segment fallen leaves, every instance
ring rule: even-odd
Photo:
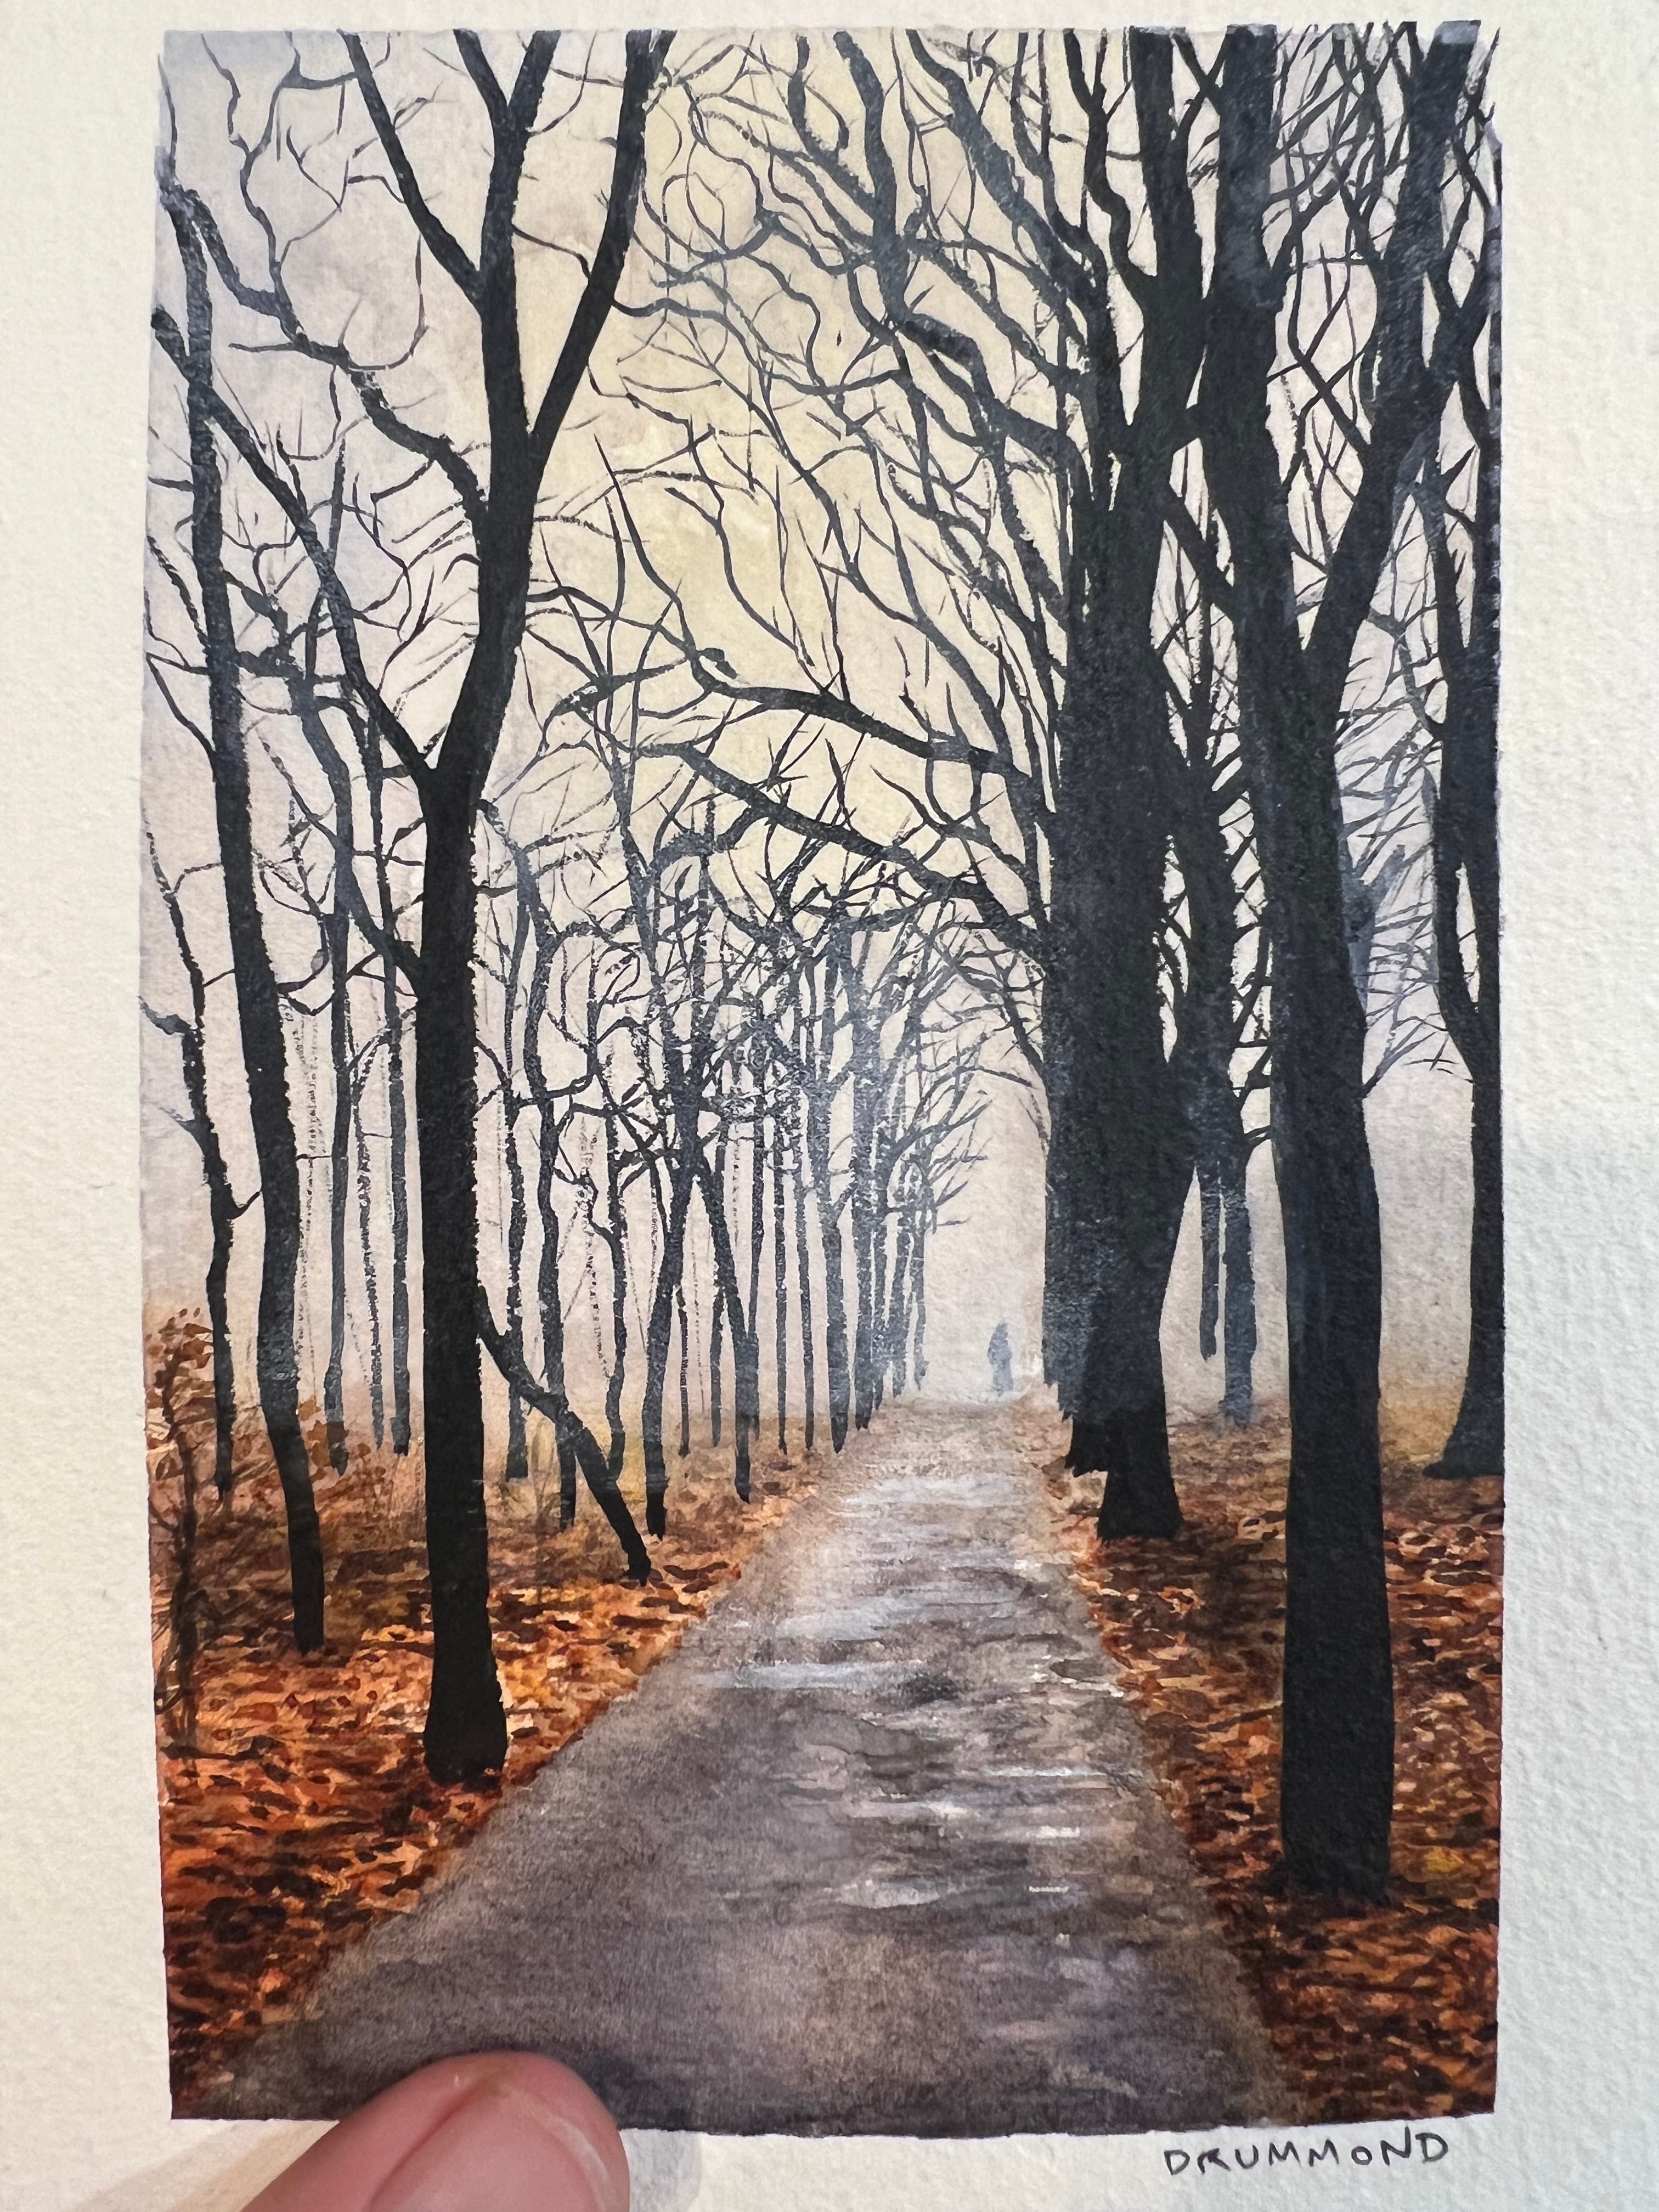
[[[1187,1527],[1173,1541],[1096,1539],[1098,1484],[1076,1482],[1058,1465],[1064,1431],[1051,1414],[1028,1413],[1024,1442],[1042,1474],[1054,1528],[1139,1716],[1157,1779],[1260,2002],[1279,2060],[1312,2119],[1329,2122],[1459,2114],[1491,2109],[1495,2088],[1502,1504],[1497,1483],[1431,1481],[1420,1474],[1449,1423],[1449,1409],[1414,1407],[1385,1425],[1385,1519],[1396,1677],[1397,1763],[1393,1884],[1382,1906],[1347,1910],[1281,1891],[1275,1875],[1286,1428],[1280,1416],[1240,1432],[1207,1423],[1178,1426],[1170,1437]]]
[[[426,1776],[419,1749],[430,1662],[417,1463],[356,1449],[343,1475],[329,1468],[325,1436],[314,1420],[308,1428],[329,1570],[327,1645],[301,1659],[289,1641],[281,1503],[253,1422],[239,1437],[240,1481],[229,1501],[203,1494],[190,1569],[204,1626],[188,1697],[178,1696],[176,1619],[178,1456],[163,1432],[151,1435],[163,1887],[174,2112],[199,2112],[243,2046],[290,2010],[330,1954],[388,1914],[410,1909],[435,1872],[484,1822],[506,1790],[525,1781],[670,1650],[712,1603],[812,1480],[810,1459],[758,1468],[747,1509],[732,1493],[728,1456],[704,1449],[671,1463],[670,1534],[653,1547],[653,1582],[643,1589],[623,1583],[616,1541],[586,1496],[575,1527],[556,1532],[556,1479],[548,1469],[491,1494],[495,1643],[512,1739],[504,1776],[483,1788],[441,1790]],[[642,1478],[631,1463],[622,1485],[642,1522]]]

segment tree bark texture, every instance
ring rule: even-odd
[[[1269,265],[1264,234],[1273,167],[1275,40],[1269,31],[1233,30],[1224,41],[1212,329],[1198,402],[1206,474],[1232,550],[1242,751],[1255,814],[1272,949],[1272,1121],[1285,1252],[1292,1449],[1287,1504],[1281,1827],[1287,1875],[1299,1887],[1380,1897],[1388,1879],[1393,1783],[1394,1712],[1377,1427],[1382,1262],[1378,1211],[1364,1111],[1364,1016],[1354,988],[1344,904],[1336,735],[1348,667],[1392,535],[1401,469],[1438,410],[1422,364],[1422,280],[1437,228],[1441,177],[1468,46],[1437,34],[1409,86],[1410,135],[1399,207],[1379,285],[1379,380],[1365,464],[1305,650],[1297,623],[1290,514],[1267,410],[1284,275]]]

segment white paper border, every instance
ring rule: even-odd
[[[1446,2124],[1451,2151],[1437,2166],[1168,2179],[1157,2138],[1023,2138],[992,2143],[640,2138],[639,2212],[1115,2211],[1184,2202],[1429,2205],[1455,2212],[1645,2212],[1658,2201],[1659,1577],[1653,1570],[1659,1184],[1659,9],[1514,0],[1503,14],[1497,104],[1506,160],[1506,458],[1503,757],[1510,1385],[1500,2093],[1495,2117]],[[20,2212],[234,2212],[314,2128],[169,2119],[156,1868],[137,1346],[137,781],[142,550],[156,59],[179,0],[0,3],[0,2204]],[[869,21],[869,5],[767,7],[675,9],[685,25]],[[360,27],[429,27],[431,9],[357,0]],[[212,0],[218,27],[295,21],[268,0]],[[974,20],[1064,23],[1065,9],[1002,0]],[[459,9],[481,28],[523,23],[521,4]],[[1197,27],[1222,26],[1227,8],[1189,3],[1167,12]],[[564,20],[616,22],[616,7],[584,0]],[[888,5],[877,20],[928,24],[933,8]]]

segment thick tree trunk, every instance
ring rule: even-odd
[[[416,1020],[416,1101],[421,1184],[426,1533],[433,1620],[433,1673],[424,1741],[428,1769],[440,1783],[459,1782],[501,1767],[507,1752],[507,1727],[491,1641],[482,1385],[477,1339],[477,1092],[473,953],[476,913],[471,804],[442,805],[435,794],[428,805],[422,911],[421,983]],[[453,723],[447,747],[458,740]]]
[[[1379,274],[1376,384],[1364,462],[1304,650],[1297,619],[1292,528],[1267,412],[1283,277],[1270,268],[1263,234],[1273,185],[1276,45],[1271,32],[1231,31],[1223,46],[1213,320],[1198,407],[1208,481],[1232,547],[1241,743],[1257,832],[1273,954],[1273,1127],[1285,1248],[1292,1446],[1288,1496],[1281,1825],[1287,1875],[1301,1887],[1380,1897],[1388,1881],[1393,1780],[1394,1714],[1377,1429],[1382,1261],[1378,1212],[1364,1110],[1364,1017],[1354,986],[1343,897],[1342,823],[1335,762],[1336,734],[1352,655],[1387,556],[1407,471],[1443,405],[1444,386],[1424,357],[1425,275],[1439,247],[1441,180],[1473,33],[1456,25],[1436,33],[1407,86],[1407,143],[1393,229]]]
[[[1469,1267],[1470,1322],[1468,1364],[1457,1419],[1441,1457],[1426,1472],[1442,1478],[1501,1477],[1504,1468],[1504,1207],[1499,1088],[1495,1078],[1475,1083],[1472,1100],[1473,1206]]]
[[[1267,412],[1282,281],[1269,266],[1264,234],[1273,176],[1276,42],[1271,32],[1233,30],[1223,45],[1213,321],[1198,404],[1207,477],[1232,550],[1242,749],[1255,816],[1273,952],[1273,1127],[1285,1249],[1292,1447],[1287,1504],[1281,1824],[1287,1874],[1299,1887],[1380,1897],[1388,1881],[1393,1780],[1394,1717],[1377,1425],[1382,1263],[1378,1212],[1364,1112],[1364,1017],[1355,992],[1346,924],[1335,738],[1347,667],[1391,536],[1399,469],[1420,434],[1422,282],[1460,70],[1438,36],[1411,94],[1410,145],[1378,309],[1384,337],[1367,459],[1305,653],[1297,623],[1291,524]]]
[[[1157,750],[1168,743],[1148,640],[1109,635],[1098,640],[1097,664],[1073,670],[1065,719],[1066,788],[1054,840],[1051,968],[1043,988],[1049,1108],[1050,1278],[1046,1288],[1045,1352],[1073,1425],[1070,1462],[1077,1473],[1106,1472],[1098,1527],[1102,1535],[1170,1536],[1182,1522],[1170,1470],[1160,1334],[1161,1316],[1192,1170],[1192,1142],[1164,1050],[1158,966],[1164,863]]]
[[[1049,1078],[1048,1227],[1051,1279],[1045,1291],[1044,1358],[1073,1423],[1072,1465],[1107,1473],[1098,1523],[1101,1534],[1170,1535],[1181,1523],[1170,1463],[1159,1322],[1193,1164],[1192,1144],[1165,1050],[1158,957],[1170,809],[1169,711],[1151,633],[1173,457],[1189,436],[1188,405],[1202,351],[1203,263],[1187,170],[1187,142],[1173,123],[1173,49],[1168,33],[1130,33],[1131,77],[1157,275],[1140,301],[1143,326],[1136,418],[1115,463],[1101,449],[1092,455],[1093,495],[1074,516],[1073,615],[1060,728],[1061,793],[1052,848],[1051,964],[1044,982],[1044,1034]],[[1117,374],[1109,301],[1090,302],[1103,374]]]
[[[1047,1335],[1073,1426],[1070,1462],[1077,1473],[1107,1472],[1099,1523],[1102,1535],[1172,1535],[1182,1519],[1170,1472],[1159,1329],[1191,1163],[1184,1122],[1163,1096],[1167,1072],[1159,1040],[1136,1062],[1132,1052],[1111,1049],[1115,1026],[1103,1012],[1091,1016],[1087,994],[1074,987],[1066,1012],[1047,1019],[1052,1131],[1048,1171],[1065,1237],[1065,1295],[1073,1308]]]
[[[222,552],[222,479],[211,425],[212,332],[206,264],[185,209],[169,205],[185,277],[188,354],[186,401],[192,489],[191,550],[202,600],[216,823],[251,1121],[260,1177],[264,1234],[255,1346],[257,1386],[285,1506],[295,1640],[301,1652],[319,1648],[324,1635],[324,1567],[313,1479],[299,1419],[295,1312],[301,1231],[300,1186],[279,994],[258,902],[250,788],[234,628]]]
[[[1500,928],[1497,796],[1500,586],[1501,331],[1495,308],[1489,333],[1488,389],[1484,404],[1474,383],[1472,359],[1465,374],[1465,407],[1475,422],[1479,457],[1474,538],[1474,586],[1468,637],[1462,638],[1455,571],[1442,525],[1434,534],[1433,553],[1447,696],[1432,837],[1437,988],[1443,1018],[1470,1076],[1473,1199],[1470,1249],[1468,1358],[1459,1414],[1441,1459],[1428,1472],[1444,1477],[1502,1476],[1504,1455],[1504,1280],[1500,1006]],[[1461,887],[1466,882],[1474,927],[1474,977],[1468,974],[1461,927]]]

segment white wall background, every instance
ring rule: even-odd
[[[1504,827],[1511,1385],[1502,2075],[1497,2115],[1448,2127],[1451,2152],[1437,2167],[1204,2178],[1205,2197],[1268,2207],[1313,2200],[1477,2212],[1636,2212],[1654,2203],[1659,2165],[1653,1843],[1659,1820],[1659,1655],[1650,1557],[1658,1471],[1648,1397],[1659,1221],[1659,936],[1650,658],[1659,630],[1659,13],[1613,0],[1512,0],[1503,15],[1498,99],[1508,187]],[[6,397],[0,495],[0,672],[3,678],[0,939],[0,1197],[4,1206],[0,1435],[0,2205],[21,2212],[232,2212],[313,2130],[170,2121],[167,2108],[148,1668],[137,1311],[137,727],[155,57],[177,0],[0,0],[0,326]],[[1114,2212],[1181,2199],[1152,2139],[940,2144],[647,2139],[637,2142],[641,2212],[953,2207],[953,2212]],[[1424,1249],[1390,1304],[1390,1347],[1447,1333],[1445,1254]],[[1382,1177],[1454,1175],[1455,1130],[1445,1150],[1384,1156]],[[362,27],[428,22],[406,0],[362,0]],[[214,24],[267,25],[269,0],[214,0]],[[728,3],[674,11],[688,22],[769,19]],[[999,21],[1064,21],[1034,0],[1006,0]],[[471,7],[480,27],[521,21],[519,5]],[[1206,0],[1180,12],[1218,27],[1229,10]],[[932,21],[932,7],[889,5],[885,17]],[[847,9],[810,3],[796,18],[834,22]]]

